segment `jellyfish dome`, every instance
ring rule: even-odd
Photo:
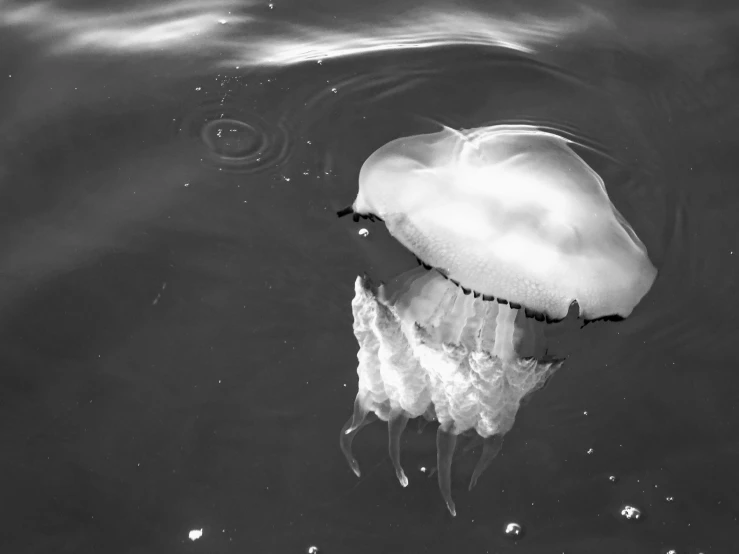
[[[483,451],[470,483],[471,488],[499,450],[503,435],[511,428],[522,399],[541,386],[563,361],[545,358],[540,327],[574,313],[585,320],[626,318],[652,286],[657,274],[639,237],[611,203],[602,178],[571,149],[569,140],[531,126],[495,126],[462,131],[451,130],[394,140],[370,155],[360,171],[358,196],[351,207],[339,213],[384,220],[390,234],[418,258],[419,266],[378,287],[367,277],[357,278],[353,303],[354,331],[359,344],[359,388],[353,415],[341,431],[341,447],[356,475],[360,471],[351,451],[352,439],[372,414],[389,423],[389,453],[402,486],[408,482],[400,464],[399,438],[409,418],[437,419],[437,467],[440,490],[451,514],[457,513],[451,496],[451,462],[457,435],[471,430],[483,438]]]

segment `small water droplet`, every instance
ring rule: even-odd
[[[368,230],[365,228],[363,228],[358,231],[358,234],[363,237],[367,237],[369,234]]]
[[[642,519],[642,513],[640,509],[634,506],[628,505],[624,505],[620,511],[621,516],[630,521],[638,521]]]
[[[516,539],[523,537],[523,529],[521,525],[514,522],[506,524],[504,529],[504,533],[507,537]]]

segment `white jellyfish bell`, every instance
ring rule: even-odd
[[[452,516],[456,513],[451,494],[451,465],[457,435],[473,429],[483,438],[483,453],[472,475],[470,489],[499,450],[502,436],[511,428],[522,399],[543,384],[563,361],[544,358],[536,326],[558,321],[573,311],[585,320],[626,318],[653,284],[657,273],[641,240],[609,200],[603,180],[570,147],[567,139],[531,126],[497,126],[461,131],[450,130],[394,140],[370,155],[360,171],[358,196],[352,206],[338,213],[383,220],[392,236],[418,257],[420,266],[377,288],[368,277],[357,277],[353,302],[354,332],[359,344],[359,388],[352,416],[341,431],[341,447],[355,474],[361,474],[351,451],[352,439],[372,414],[388,422],[390,456],[401,485],[409,483],[400,463],[400,437],[409,418],[437,419],[437,468],[440,491]],[[526,348],[535,355],[522,357]]]

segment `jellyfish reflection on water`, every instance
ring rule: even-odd
[[[359,388],[352,416],[341,431],[341,447],[355,474],[361,474],[351,451],[352,440],[373,414],[388,423],[390,456],[401,485],[409,483],[400,463],[400,438],[409,418],[437,419],[437,466],[439,487],[451,515],[457,514],[451,495],[451,465],[457,435],[474,429],[483,439],[483,452],[472,475],[471,488],[499,450],[501,437],[511,428],[522,399],[542,385],[563,362],[543,357],[538,327],[561,320],[572,311],[585,320],[626,318],[649,290],[657,274],[640,239],[610,201],[603,180],[571,148],[567,139],[532,126],[518,125],[455,131],[447,128],[437,133],[395,139],[372,154],[360,170],[358,195],[352,206],[338,214],[382,219],[393,237],[419,258],[420,266],[378,287],[367,277],[357,278],[353,303],[354,332],[359,344]],[[537,353],[522,357],[523,346]]]

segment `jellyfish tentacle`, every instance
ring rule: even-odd
[[[409,417],[403,410],[392,415],[388,421],[389,453],[396,475],[402,487],[407,487],[408,483],[408,479],[402,468],[400,461],[400,441],[402,434],[406,427]]]
[[[350,467],[358,478],[361,474],[357,460],[354,457],[352,451],[352,442],[357,433],[365,426],[377,419],[377,416],[362,406],[359,397],[355,400],[353,415],[347,421],[341,430],[340,437],[340,447]]]
[[[492,435],[484,439],[482,453],[476,465],[470,482],[469,489],[470,491],[476,485],[478,480],[481,475],[489,466],[492,461],[499,453],[502,447],[503,441],[503,435]]]
[[[441,424],[437,431],[437,468],[438,482],[441,494],[451,515],[456,517],[456,509],[452,498],[451,489],[451,467],[457,438],[453,430],[453,422]]]

